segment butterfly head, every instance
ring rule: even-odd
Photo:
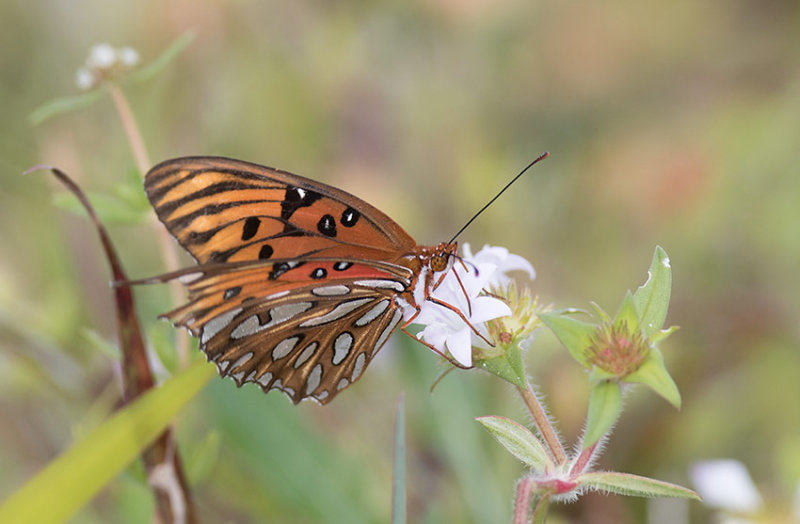
[[[437,245],[431,254],[428,263],[431,270],[436,273],[448,270],[451,266],[456,257],[457,243],[441,243]]]

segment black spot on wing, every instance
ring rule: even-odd
[[[340,222],[343,226],[348,227],[353,227],[359,220],[361,215],[358,211],[351,207],[348,207],[342,214]]]
[[[255,236],[258,230],[260,223],[260,219],[257,217],[250,217],[245,220],[242,232],[241,239],[243,241],[249,240]]]
[[[317,227],[318,231],[322,234],[329,237],[335,237],[337,234],[336,228],[336,224],[335,220],[333,216],[329,214],[324,214],[318,222]]]

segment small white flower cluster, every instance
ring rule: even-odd
[[[76,84],[80,90],[88,90],[99,85],[102,81],[132,69],[139,61],[139,54],[133,47],[114,48],[109,43],[101,43],[93,46],[83,67],[79,68],[75,77]]]
[[[458,259],[431,296],[451,306],[463,314],[468,323],[453,310],[431,301],[425,301],[413,323],[424,325],[418,337],[442,352],[448,351],[456,361],[465,366],[472,366],[472,345],[486,345],[475,333],[473,327],[486,337],[487,333],[484,323],[493,319],[511,315],[511,309],[503,300],[487,295],[484,291],[490,288],[508,283],[510,278],[505,274],[510,271],[521,270],[527,272],[532,280],[535,276],[534,268],[523,257],[509,253],[506,248],[486,246],[473,256],[468,244],[463,244],[463,263]]]

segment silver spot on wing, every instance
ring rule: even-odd
[[[373,349],[373,355],[379,349],[381,348],[398,324],[402,318],[402,311],[399,309],[395,311],[394,315],[389,323],[384,329],[375,345]]]
[[[390,300],[386,299],[379,302],[363,315],[355,321],[354,325],[360,327],[364,326],[375,320],[377,318],[386,310],[389,305]]]
[[[287,356],[291,352],[302,337],[298,336],[294,336],[283,340],[277,344],[273,350],[272,355],[273,360],[278,360]]]
[[[335,365],[339,365],[348,355],[353,344],[354,340],[353,335],[348,332],[343,332],[336,337],[333,344],[334,350],[334,355],[331,362]]]
[[[310,395],[320,385],[322,374],[322,364],[316,364],[309,374],[306,383],[306,395]]]
[[[355,281],[354,284],[370,288],[376,288],[393,289],[399,292],[405,291],[405,287],[399,282],[394,280],[382,279],[369,279],[363,280]]]
[[[345,316],[362,305],[374,299],[370,297],[364,297],[366,298],[355,299],[340,303],[332,310],[325,314],[312,318],[301,323],[298,327],[311,327],[321,325],[335,321]]]
[[[317,342],[313,342],[306,346],[295,361],[294,364],[294,368],[296,369],[303,365],[315,352],[319,345]]]
[[[343,285],[331,285],[329,286],[323,286],[316,288],[312,289],[312,294],[319,296],[334,296],[345,295],[350,292],[350,287]]]
[[[205,324],[202,328],[201,335],[201,344],[205,344],[207,342],[223,329],[231,322],[233,318],[241,312],[243,308],[235,308],[213,318],[207,322]]]
[[[353,383],[360,376],[364,369],[366,361],[366,352],[361,352],[356,358],[355,363],[352,374],[350,379]]]

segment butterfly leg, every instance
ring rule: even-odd
[[[420,314],[421,308],[417,307],[415,313],[405,322],[400,326],[400,330],[407,335],[421,343],[445,359],[453,365],[462,369],[471,369],[475,366],[465,366],[443,352],[429,343],[417,337],[406,329],[415,319]]]
[[[446,308],[450,310],[459,316],[471,329],[474,333],[491,347],[495,347],[495,344],[480,333],[477,329],[468,319],[461,310],[452,305],[448,303],[435,298],[431,296],[426,299],[436,304]]]

